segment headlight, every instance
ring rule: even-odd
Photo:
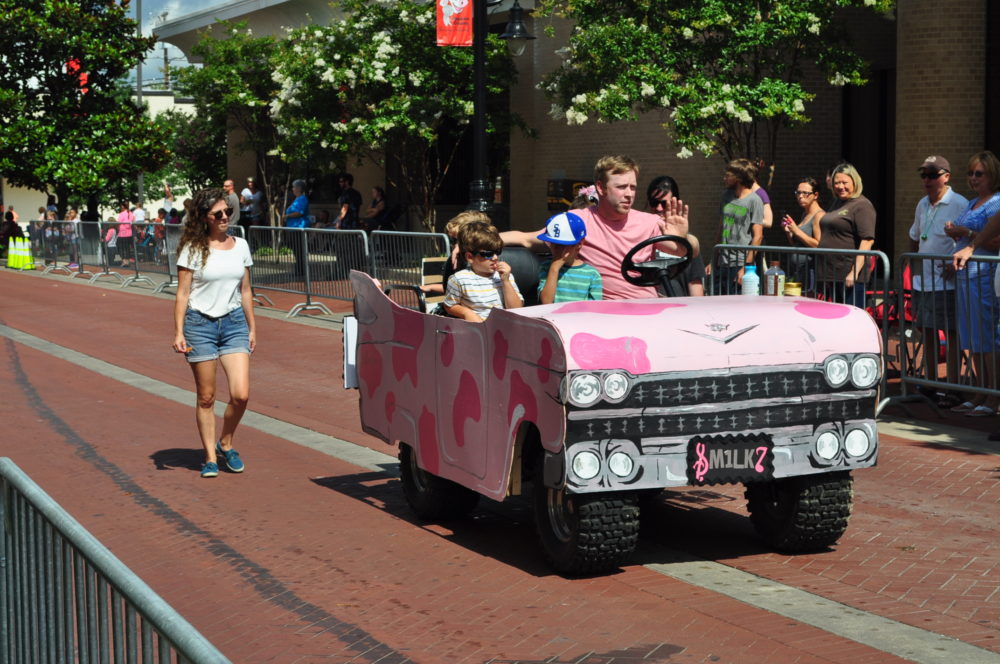
[[[867,453],[870,447],[870,440],[868,435],[863,429],[853,429],[847,435],[845,439],[845,448],[849,456],[858,457]]]
[[[572,469],[575,475],[584,480],[588,480],[596,477],[600,470],[600,459],[594,452],[588,451],[581,451],[574,456],[572,463]]]
[[[608,458],[608,467],[614,474],[620,477],[627,477],[631,474],[634,467],[634,463],[630,456],[622,452],[615,452]]]
[[[826,460],[831,460],[836,457],[839,450],[839,440],[836,434],[830,431],[826,431],[817,438],[815,445],[816,453],[822,458]]]
[[[850,373],[850,367],[846,359],[840,356],[829,359],[824,366],[824,375],[829,384],[833,387],[838,387],[844,384],[847,380]]]
[[[576,404],[582,406],[587,406],[595,402],[599,399],[601,392],[601,384],[599,379],[595,376],[591,374],[581,374],[573,377],[570,383],[569,390],[569,398]]]
[[[862,389],[871,387],[879,380],[879,363],[876,358],[869,356],[863,356],[854,360],[851,370],[851,379],[855,386]]]
[[[614,401],[620,400],[627,394],[629,386],[628,379],[623,373],[609,373],[604,380],[604,392],[607,398]]]

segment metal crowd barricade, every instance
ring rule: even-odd
[[[994,280],[1000,258],[994,255],[974,255],[963,270],[953,271],[951,254],[904,253],[899,259],[898,268],[900,283],[895,309],[899,329],[898,342],[901,373],[902,395],[892,401],[902,403],[917,400],[928,401],[934,408],[939,406],[931,397],[963,395],[961,400],[972,400],[973,394],[1000,401],[1000,301],[997,297]]]
[[[151,664],[215,664],[228,662],[227,658],[74,519],[8,458],[0,458],[0,621],[0,664],[20,664],[30,662],[141,662]]]
[[[399,285],[421,286],[423,281],[425,260],[449,256],[451,251],[451,242],[447,234],[439,233],[417,233],[389,231],[375,231],[371,233],[372,267],[372,276],[380,281],[384,286]]]
[[[890,319],[885,314],[896,300],[897,292],[890,280],[890,260],[884,252],[874,250],[864,251],[857,250],[809,248],[790,246],[759,246],[719,244],[715,246],[709,258],[713,267],[705,294],[740,294],[740,284],[726,280],[719,282],[720,274],[718,260],[723,251],[737,257],[737,264],[750,251],[755,252],[754,262],[760,276],[760,293],[764,292],[766,267],[774,260],[778,261],[788,280],[797,279],[803,285],[802,296],[828,301],[851,304],[867,310],[879,325],[882,342],[884,367],[888,367],[898,361],[893,355],[895,348],[890,345]],[[817,268],[824,266],[824,261],[836,262],[847,261],[853,262],[862,255],[869,270],[868,281],[854,291],[841,281],[823,282],[816,278]],[[888,370],[883,370],[881,398],[877,413],[890,403],[887,393]]]
[[[322,303],[313,300],[318,297],[350,301],[354,297],[348,278],[351,269],[370,273],[371,269],[368,239],[362,230],[309,229],[259,226],[250,228],[250,243],[253,248],[253,265],[251,275],[255,296],[262,290],[304,295],[306,301],[293,306],[286,316],[291,317],[303,311],[314,310],[332,316],[331,310]]]

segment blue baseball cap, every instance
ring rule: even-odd
[[[562,245],[576,245],[586,237],[586,226],[584,220],[579,216],[571,212],[564,212],[551,217],[547,222],[545,231],[536,237],[541,240]]]

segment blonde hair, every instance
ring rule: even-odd
[[[639,175],[639,168],[637,163],[632,159],[625,155],[607,155],[600,158],[595,166],[594,175],[594,181],[603,184],[607,184],[610,174],[619,174],[631,172],[635,173],[637,180]]]
[[[989,179],[990,190],[994,192],[1000,190],[1000,161],[993,152],[987,150],[976,154],[971,157],[968,164],[969,170],[972,170],[972,165],[977,162],[981,164]]]
[[[831,186],[837,174],[844,174],[852,179],[854,186],[854,190],[849,198],[857,198],[862,195],[863,185],[861,177],[856,168],[851,163],[843,163],[836,166],[831,172],[830,176]]]
[[[480,222],[491,223],[490,218],[483,212],[471,210],[467,210],[460,213],[455,216],[448,221],[445,227],[445,232],[451,237],[457,237],[461,227],[468,223],[473,221]]]

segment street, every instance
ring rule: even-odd
[[[881,450],[878,467],[855,473],[855,510],[844,538],[829,552],[792,556],[773,553],[759,542],[748,519],[741,485],[665,492],[643,511],[640,550],[618,573],[568,580],[552,573],[542,560],[526,504],[483,502],[466,522],[423,525],[408,511],[398,480],[394,448],[360,431],[356,392],[342,389],[339,326],[327,319],[286,320],[282,311],[258,309],[258,348],[252,360],[250,406],[235,441],[248,470],[207,480],[197,475],[202,458],[194,420],[193,379],[184,359],[171,351],[173,299],[64,277],[1,271],[0,276],[0,387],[4,399],[0,455],[11,459],[230,658],[237,663],[400,662],[432,663],[823,662],[1000,662],[1000,446],[987,447],[980,432],[930,420],[907,423],[896,409],[880,424]],[[342,313],[349,303],[327,303]]]

